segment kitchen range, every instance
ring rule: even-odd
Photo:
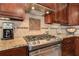
[[[61,43],[62,39],[61,38],[57,38],[54,36],[53,36],[46,34],[42,34],[40,35],[34,35],[26,36],[25,39],[27,41],[29,49],[29,55],[32,56],[49,56],[47,55],[51,56],[49,55],[53,56],[54,54],[54,56],[61,55]]]
[[[79,3],[0,3],[0,56],[79,56]]]

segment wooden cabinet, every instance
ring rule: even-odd
[[[79,4],[77,3],[42,3],[40,4],[46,7],[51,8],[53,11],[54,9],[54,13],[55,15],[53,21],[54,23],[58,23],[64,25],[79,25]]]
[[[14,19],[23,20],[25,15],[25,10],[24,12],[25,5],[20,3],[1,3],[0,6],[0,16],[3,16],[8,17],[12,19]]]
[[[70,4],[66,3],[39,3],[42,5],[46,7],[50,8],[55,11],[55,13],[54,11],[55,16],[53,20],[54,23],[57,23],[65,25],[79,25],[79,4],[77,3],[68,3]]]
[[[55,12],[56,10],[55,15],[55,20],[53,20],[57,23],[59,23],[65,25],[79,25],[79,4],[77,3],[68,3],[70,4],[64,3],[57,3],[55,6]]]
[[[54,19],[54,13],[49,13],[51,14],[45,14],[44,18],[45,22],[45,24],[52,24]]]
[[[74,41],[74,37],[73,39],[71,38],[67,38],[63,39],[61,46],[62,48],[62,55],[65,56],[73,56],[74,54],[74,46],[73,45]]]
[[[79,56],[79,36],[77,39],[76,37],[75,44],[75,49],[76,47],[75,52],[76,52],[75,55],[78,56]]]
[[[79,4],[75,3],[77,4],[71,3],[68,4],[64,3],[60,4],[62,3],[57,4],[59,3],[56,4],[56,8],[55,11],[56,9],[55,18],[55,22],[58,23],[65,25],[79,25],[79,7],[78,9],[79,5]]]
[[[55,18],[54,22],[57,23],[65,25],[68,24],[68,14],[67,16],[68,12],[68,9],[67,4],[64,3],[60,4],[62,3],[57,3],[55,7],[56,8],[55,11],[56,11],[55,14]]]
[[[52,15],[53,17],[53,22],[55,23],[64,24],[62,25],[67,25],[68,23],[68,8],[67,3],[42,3],[40,4],[53,10],[54,10],[54,14]],[[49,23],[51,22],[50,20]],[[46,19],[46,21],[47,21],[47,20]]]
[[[51,14],[46,14],[44,15],[45,23],[47,24],[51,24],[55,21],[53,21],[55,18],[55,13],[53,12],[49,13]],[[55,3],[38,3],[41,5],[45,7],[49,8],[53,10],[55,9]]]
[[[79,37],[71,37],[63,39],[61,46],[62,50],[62,55],[65,56],[79,56]]]
[[[68,10],[69,10],[68,13],[68,18],[69,22],[68,20],[70,26],[71,25],[79,25],[79,4],[75,3],[71,3],[70,5],[69,3]]]
[[[29,55],[28,48],[29,47],[23,46],[25,47],[20,47],[11,49],[0,51],[0,56],[28,56]]]
[[[55,14],[56,13],[52,12],[48,14],[46,14],[44,15],[45,23],[46,24],[50,24],[54,23],[55,15]],[[53,10],[55,10],[55,3],[38,3],[41,5],[45,7],[49,8]]]

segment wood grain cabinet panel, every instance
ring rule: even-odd
[[[62,55],[65,56],[79,56],[79,37],[71,37],[63,39],[61,46],[62,50]]]
[[[54,10],[54,12],[55,16],[53,21],[54,23],[58,23],[64,25],[79,25],[79,4],[77,3],[40,3],[40,4],[53,10]]]
[[[76,52],[75,55],[78,56],[79,56],[79,36],[75,41],[76,45],[75,43],[75,49],[76,47],[75,52]]]
[[[24,7],[25,9],[25,5],[20,3],[1,3],[0,6],[0,16],[4,16],[16,19],[24,19],[25,14]]]
[[[29,47],[23,46],[25,47],[20,47],[11,49],[0,51],[0,56],[28,56],[29,55],[28,48]]]
[[[51,24],[55,22],[53,22],[54,18],[54,13],[49,13],[51,14],[45,14],[44,16],[45,24]]]
[[[78,4],[73,3],[69,4],[68,10],[69,8],[68,15],[69,13],[68,17],[68,21],[69,23],[67,24],[72,25],[79,25],[79,4]]]
[[[40,3],[40,4],[53,10],[54,10],[53,21],[53,23],[57,23],[65,25],[69,24],[68,23],[68,8],[67,3]],[[51,22],[50,20],[49,23]]]
[[[65,25],[68,24],[68,16],[67,18],[68,14],[67,16],[68,12],[68,9],[67,4],[63,3],[57,3],[55,7],[56,8],[55,11],[56,11],[55,14],[55,20],[53,20],[57,23]]]
[[[73,43],[66,42],[69,40],[69,38],[67,38],[63,40],[62,44],[61,44],[62,46],[61,47],[62,47],[62,54],[63,56],[73,56],[74,55],[73,45],[72,45]],[[72,42],[72,39],[71,42]],[[66,40],[66,39],[68,39]]]

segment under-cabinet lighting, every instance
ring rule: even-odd
[[[0,17],[0,20],[11,20],[8,18]]]
[[[46,14],[49,14],[49,11],[47,11]]]
[[[36,9],[34,8],[36,7],[32,6],[32,10]]]

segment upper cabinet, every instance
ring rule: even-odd
[[[3,16],[8,17],[12,19],[23,20],[25,15],[25,10],[24,12],[25,5],[20,3],[1,3],[0,6],[0,16]]]
[[[53,21],[55,17],[54,18],[54,13],[48,13],[50,14],[46,14],[44,15],[45,23],[46,24],[51,24],[55,21]]]
[[[57,3],[55,7],[56,7],[55,11],[56,9],[55,16],[55,20],[53,20],[57,23],[59,23],[65,25],[79,25],[79,4],[75,3],[77,4],[71,3],[68,4],[64,3],[58,3],[60,4]]]
[[[77,3],[36,3],[38,4],[34,3],[36,4],[28,3],[30,4],[25,3],[27,4],[23,3],[0,3],[0,16],[3,16],[11,18],[13,20],[24,20],[25,16],[26,11],[27,12],[37,14],[39,15],[43,14],[45,18],[45,23],[47,24],[58,23],[64,25],[79,25],[79,4]],[[49,11],[53,11],[48,14],[44,13],[46,12]],[[35,11],[39,11],[40,13],[35,12],[35,13],[33,12]],[[35,10],[32,10],[33,9]]]
[[[77,3],[68,3],[70,4],[66,3],[42,3],[40,4],[53,10],[54,10],[54,14],[52,14],[52,16],[50,18],[54,16],[53,22],[49,21],[52,23],[55,22],[53,23],[58,23],[64,25],[79,25],[79,4]],[[48,23],[49,20],[47,19],[47,21],[45,17],[45,19]],[[48,19],[50,17],[47,16]]]
[[[67,5],[70,5],[68,6],[69,12],[68,10],[69,15],[68,13],[68,18],[69,22],[68,20],[70,26],[71,25],[79,25],[79,4],[75,3],[77,4],[72,3]]]
[[[55,3],[40,3],[40,5],[41,5],[48,8],[52,10],[52,12],[49,12],[49,14],[46,13],[44,16],[45,22],[45,24],[53,24],[54,23],[55,15],[54,10],[55,12]]]
[[[68,10],[68,8],[66,3],[42,3],[40,4],[51,9],[54,11],[51,17],[52,18],[53,16],[53,21],[50,21],[51,23],[55,23],[64,24],[62,25],[68,24],[68,14],[67,16],[68,12],[67,8]],[[48,22],[49,20],[47,19],[48,20],[44,19]]]
[[[68,14],[67,16],[68,12],[68,8],[66,3],[57,3],[55,7],[55,21],[54,19],[55,23],[59,23],[63,25],[67,25],[68,23]]]

